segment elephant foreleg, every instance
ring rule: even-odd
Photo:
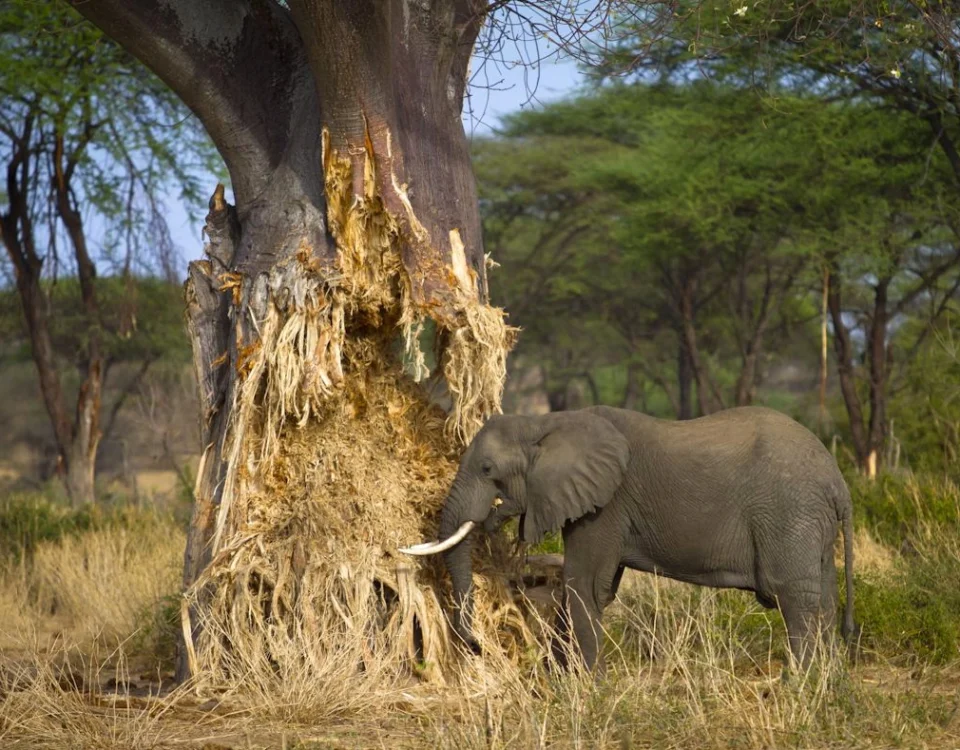
[[[553,659],[560,668],[565,669],[571,665],[571,661],[581,660],[588,670],[595,669],[602,673],[604,666],[600,652],[602,641],[601,613],[596,606],[592,606],[578,588],[569,584],[565,587],[561,605],[556,617],[554,637],[551,646]]]
[[[602,672],[604,668],[601,652],[603,643],[602,612],[613,600],[623,574],[619,541],[609,527],[609,523],[615,523],[617,519],[608,515],[606,525],[587,518],[564,528],[564,591],[561,611],[558,617],[558,633],[562,644],[554,643],[554,654],[561,665],[567,664],[567,653],[578,654],[587,669]]]
[[[602,612],[591,595],[590,587],[573,585],[568,585],[566,610],[569,614],[575,646],[587,669],[602,673],[605,667],[601,653],[603,633],[601,622]]]
[[[575,564],[569,574],[565,574],[566,582],[561,610],[557,619],[557,629],[560,642],[555,641],[553,651],[555,657],[561,665],[568,666],[567,653],[571,651],[579,655],[587,669],[602,673],[606,667],[602,656],[603,632],[601,619],[603,610],[614,598],[623,574],[624,566],[605,566],[596,572],[575,572]]]

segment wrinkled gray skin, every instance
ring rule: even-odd
[[[511,516],[520,515],[519,532],[524,541],[535,543],[551,530],[562,529],[565,551],[564,578],[566,585],[561,633],[571,629],[588,668],[598,663],[600,615],[614,597],[625,567],[696,584],[753,591],[761,605],[782,611],[793,653],[806,664],[812,639],[832,633],[839,599],[833,549],[839,525],[843,524],[847,597],[842,633],[847,638],[853,631],[851,500],[834,458],[810,431],[781,413],[758,407],[734,408],[695,420],[672,422],[606,406],[537,416],[497,416],[490,419],[465,451],[442,513],[439,539],[446,539],[467,521],[484,524],[489,534]],[[472,634],[472,573],[469,536],[444,554],[458,604],[453,614],[455,630],[476,652],[480,650]],[[497,496],[504,504],[492,509]]]

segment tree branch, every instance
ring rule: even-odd
[[[913,289],[909,292],[903,295],[893,309],[893,314],[896,315],[902,314],[909,305],[921,294],[929,289],[946,273],[960,262],[960,248],[959,246],[951,257],[945,262],[937,266],[931,271],[924,275],[921,275],[921,282]]]
[[[293,140],[290,130],[303,115],[314,117],[314,132],[318,111],[314,90],[302,52],[302,44],[288,13],[279,3],[260,0],[67,0],[82,14],[156,73],[202,121],[228,166],[234,191],[241,210],[259,194]]]
[[[128,399],[139,386],[144,376],[154,360],[150,357],[146,357],[142,362],[140,367],[136,373],[132,376],[123,388],[113,405],[109,416],[105,426],[102,432],[102,441],[106,442],[114,429],[119,414]]]

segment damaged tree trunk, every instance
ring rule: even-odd
[[[476,191],[460,116],[469,60],[486,5],[470,0],[424,3],[316,0],[291,0],[289,7],[252,0],[211,0],[202,8],[186,0],[89,0],[76,7],[156,71],[202,119],[229,168],[236,207],[216,188],[207,219],[207,259],[192,263],[184,292],[200,396],[202,452],[184,568],[183,640],[177,675],[225,679],[249,669],[254,654],[283,670],[307,663],[318,674],[328,665],[425,662],[428,676],[440,678],[451,653],[441,603],[446,583],[433,562],[418,570],[395,549],[436,533],[437,514],[455,469],[453,458],[489,415],[499,411],[507,355],[516,334],[489,303]],[[453,402],[449,415],[432,406],[416,383],[425,373],[418,335],[427,318],[437,323],[438,362]],[[493,614],[484,620],[491,629],[518,624],[503,586],[479,585]]]

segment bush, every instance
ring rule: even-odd
[[[872,482],[860,477],[849,479],[854,502],[855,525],[869,529],[875,538],[900,552],[894,570],[886,576],[856,575],[855,600],[858,620],[863,627],[862,644],[867,648],[894,660],[921,661],[943,664],[960,656],[960,591],[955,583],[960,579],[960,492],[953,482],[936,475],[883,474]]]
[[[874,580],[857,576],[855,598],[858,621],[862,628],[861,645],[894,661],[920,661],[944,665],[957,657],[960,638],[960,597],[949,591],[946,582],[918,581],[914,579],[917,570],[902,571],[897,581]],[[960,566],[954,568],[952,581],[957,582],[960,570]]]
[[[169,594],[156,601],[148,602],[141,610],[137,618],[138,627],[132,643],[132,652],[142,657],[147,657],[158,670],[165,671],[174,669],[176,656],[178,630],[181,622],[180,596],[176,594]]]
[[[853,499],[855,525],[869,528],[877,539],[901,551],[935,528],[960,534],[960,489],[950,480],[934,476],[905,474],[882,474],[874,482],[861,477],[847,477]]]
[[[151,508],[140,508],[121,501],[111,504],[95,504],[75,509],[50,499],[44,492],[13,494],[0,500],[0,560],[11,559],[18,562],[23,559],[30,559],[39,544],[58,541],[88,532],[116,527],[134,530],[169,523],[170,519]]]

